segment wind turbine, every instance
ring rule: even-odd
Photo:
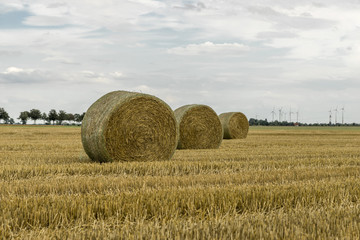
[[[342,124],[344,124],[344,109],[345,111],[344,107],[344,105],[341,109],[342,113]]]
[[[290,122],[292,122],[291,117],[291,116],[294,112],[293,113],[290,106],[289,118],[290,116]]]
[[[297,123],[299,123],[299,119],[298,121],[299,117],[299,111],[296,112],[297,119]]]
[[[335,113],[335,126],[337,123],[337,117],[338,107],[336,107],[335,111],[334,109]]]
[[[281,122],[282,110],[282,108],[280,108],[279,111],[279,122]]]
[[[274,107],[271,113],[272,115],[272,122],[274,122],[274,116],[276,115],[275,111],[275,107]]]
[[[329,113],[329,124],[331,125],[332,112],[330,108]]]

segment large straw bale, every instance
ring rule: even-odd
[[[86,113],[82,123],[81,134],[83,146],[87,154],[92,160],[100,162],[123,161],[138,161],[167,160],[171,158],[176,149],[178,139],[177,126],[176,120],[173,112],[167,104],[158,98],[147,94],[122,91],[114,91],[105,95],[92,104]]]
[[[247,118],[243,113],[239,112],[226,112],[228,113],[223,113],[219,115],[220,120],[223,128],[223,130],[224,136],[223,134],[224,139],[242,139],[246,138],[248,133],[249,127],[249,123]]]
[[[215,111],[209,107],[210,106],[193,104],[194,105],[186,105],[179,108],[175,110],[175,116],[179,126],[179,136],[178,149],[211,149],[218,148],[222,142],[223,136],[221,123]]]

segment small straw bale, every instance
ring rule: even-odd
[[[164,102],[157,97],[145,94],[123,91],[114,91],[103,96],[90,106],[86,113],[82,123],[81,133],[82,143],[86,153],[94,161],[101,162],[124,161],[136,161],[169,160],[172,156],[176,149],[178,137],[177,123],[172,109]]]
[[[219,115],[220,120],[222,125],[224,136],[223,134],[224,139],[242,139],[246,138],[248,133],[249,127],[249,123],[247,118],[243,113],[239,112],[226,112],[228,113],[223,113]]]
[[[208,106],[202,105],[192,104],[194,105],[186,105],[179,108],[175,110],[175,115],[177,122],[179,126],[179,136],[178,149],[212,149],[219,148],[222,141],[223,137],[222,127],[219,118],[214,110]]]

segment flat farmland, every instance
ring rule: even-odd
[[[45,126],[10,126],[0,125],[0,239],[219,239],[360,239],[360,128],[352,127],[251,127],[247,140],[224,140],[219,149],[203,150],[178,150],[170,161],[108,163],[102,164],[91,162],[82,148],[79,127]]]

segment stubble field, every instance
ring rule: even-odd
[[[251,127],[246,140],[224,140],[219,150],[178,150],[170,161],[135,162],[98,164],[91,162],[82,149],[79,127],[38,126],[8,126],[0,125],[0,239],[14,238],[27,239],[178,239],[360,239],[360,128],[304,128]]]

